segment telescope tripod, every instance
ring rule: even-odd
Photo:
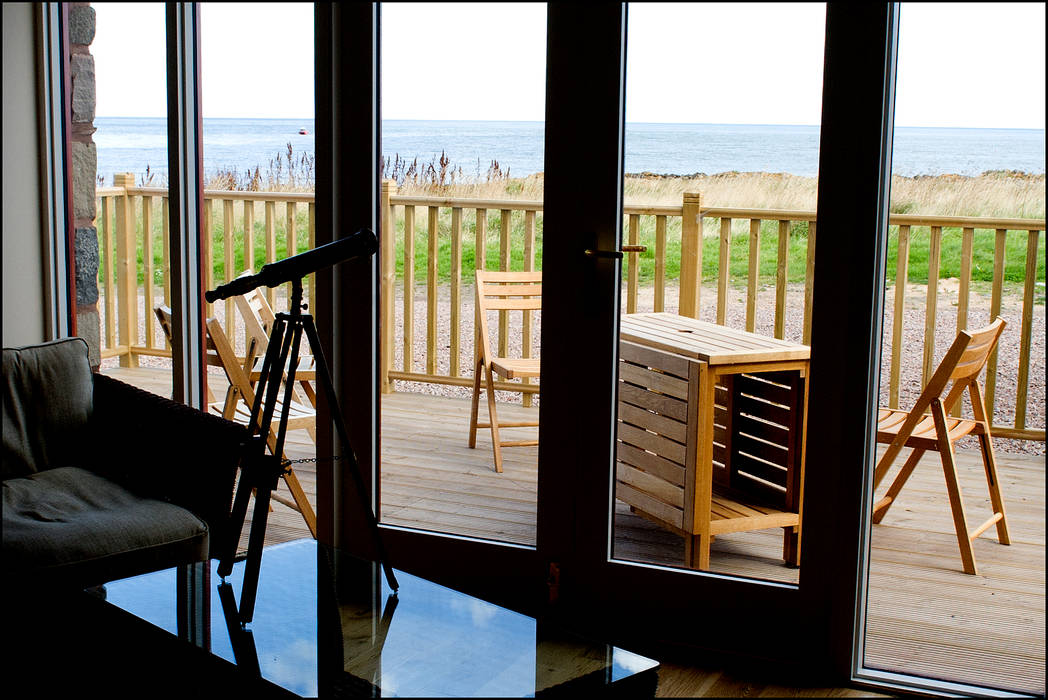
[[[311,315],[302,313],[302,284],[300,279],[291,280],[292,288],[289,311],[276,314],[260,375],[248,425],[249,435],[241,449],[240,478],[231,513],[229,538],[218,567],[218,574],[224,578],[230,575],[246,516],[250,495],[254,490],[255,498],[239,612],[241,625],[252,621],[269,508],[273,491],[289,466],[282,458],[302,335],[304,331],[316,360],[318,388],[324,391],[342,448],[341,459],[352,474],[377,554],[389,585],[395,593],[399,585],[387,560],[376,517],[371,507],[322,349],[315,323]],[[283,379],[284,390],[274,448],[270,454],[265,453]]]

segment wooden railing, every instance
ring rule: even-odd
[[[114,186],[96,189],[100,201],[96,223],[99,234],[101,293],[102,301],[101,358],[119,357],[122,366],[138,366],[138,355],[171,357],[171,349],[154,317],[153,308],[158,303],[170,304],[169,222],[167,188],[133,186],[133,175],[114,175]],[[206,190],[203,218],[204,230],[208,233],[205,246],[205,289],[231,280],[248,268],[257,271],[260,265],[287,257],[287,252],[315,247],[315,205],[313,193],[254,192]],[[206,304],[206,316],[219,318],[229,339],[246,338],[246,330],[230,298],[220,305]],[[315,303],[314,275],[307,277],[304,287],[311,309]],[[270,304],[276,305],[279,297],[286,298],[287,290],[263,289]],[[220,273],[215,272],[214,249],[220,240],[223,253]],[[282,218],[278,221],[278,204],[282,205]],[[298,222],[303,208],[306,221]],[[244,231],[255,231],[253,236],[244,236]],[[258,213],[261,231],[255,225]],[[278,226],[282,233],[278,246]],[[162,262],[156,265],[157,252]]]
[[[531,270],[540,265],[542,202],[536,201],[452,198],[400,195],[392,183],[384,182],[381,193],[380,299],[381,391],[394,391],[397,382],[409,381],[465,387],[473,385],[472,271],[463,267]],[[726,324],[731,297],[741,285],[745,291],[744,328],[755,331],[759,306],[762,224],[768,223],[776,233],[773,333],[778,339],[795,334],[806,344],[811,338],[812,278],[816,237],[815,211],[703,207],[699,193],[686,193],[679,206],[629,205],[624,209],[624,243],[638,245],[643,230],[654,248],[643,256],[654,265],[648,286],[651,299],[641,309],[641,253],[624,255],[624,307],[626,312],[667,310],[698,318],[703,294],[715,287],[716,301],[711,320]],[[102,357],[119,356],[122,364],[135,365],[137,356],[171,354],[153,319],[151,308],[161,297],[170,303],[166,189],[134,187],[129,176],[116,176],[116,186],[98,189],[103,310]],[[1026,426],[1039,241],[1045,220],[891,215],[897,280],[909,278],[910,247],[917,231],[929,231],[928,280],[940,279],[940,257],[944,236],[961,236],[956,328],[968,327],[976,230],[994,231],[990,319],[1001,313],[1005,289],[1005,244],[1008,233],[1027,237],[1023,288],[1013,425],[994,426],[995,435],[1044,441],[1044,426]],[[209,258],[207,287],[235,278],[247,265],[242,260],[272,261],[315,244],[314,194],[206,191],[205,226],[221,241],[224,261],[216,280],[211,277],[214,266]],[[894,295],[887,403],[898,407],[902,382],[905,294]],[[939,299],[936,284],[928,284],[925,296],[925,323],[921,361],[923,386],[934,367]],[[231,339],[243,336],[242,323],[229,300],[207,313],[221,318]],[[745,279],[736,281],[731,272],[733,240],[747,237]],[[999,357],[992,356],[986,380],[986,400],[993,411]],[[534,384],[496,383],[497,388],[521,393],[527,404],[540,388]],[[803,271],[789,268],[789,247],[804,242]],[[797,320],[788,313],[787,294],[803,294],[803,317]],[[424,330],[416,331],[416,293],[425,290]],[[703,241],[716,237],[717,262],[703,260]],[[525,354],[533,353],[530,316],[520,339]],[[504,317],[497,328],[500,349],[509,341],[509,325]],[[441,294],[447,295],[447,324],[440,323]],[[283,308],[273,290],[265,290],[273,305]],[[679,259],[679,273],[667,269],[670,259]],[[157,246],[162,250],[162,265],[152,263]],[[442,276],[438,263],[442,257],[449,268]],[[313,280],[307,282],[312,307]],[[416,354],[416,339],[425,350]]]

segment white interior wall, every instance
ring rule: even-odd
[[[2,342],[5,347],[41,342],[46,339],[46,288],[44,244],[40,167],[36,34],[33,5],[29,3],[5,3],[3,7],[3,221]]]

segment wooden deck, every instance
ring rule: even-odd
[[[865,660],[870,667],[1045,694],[1045,457],[1001,453],[997,456],[1013,545],[999,546],[992,529],[973,543],[980,575],[963,574],[937,454],[924,459],[883,524],[873,527]],[[535,544],[537,447],[504,449],[504,474],[494,473],[489,435],[481,431],[476,450],[467,447],[469,401],[405,392],[382,397],[382,497],[379,516],[384,523],[523,544]],[[766,579],[797,582],[798,570],[783,566],[781,529],[720,536],[713,544],[711,569]],[[616,502],[614,554],[618,558],[676,565],[684,560],[683,540],[630,513],[626,505]],[[988,517],[989,505],[979,452],[958,451],[960,477],[970,524]],[[309,536],[300,515],[276,503],[267,527],[267,544]],[[115,369],[106,373],[164,395],[170,394],[170,376],[161,370]],[[287,450],[291,459],[313,456],[313,447],[305,431],[291,431]],[[315,497],[315,471],[310,463],[294,467],[308,495]],[[506,421],[533,408],[500,409]],[[224,393],[224,377],[212,376],[213,390]],[[241,545],[246,549],[247,526]]]

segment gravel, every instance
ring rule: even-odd
[[[1008,324],[999,342],[994,425],[1014,425],[1020,349],[1022,298],[1014,295],[1003,299],[1001,314]],[[926,287],[912,284],[907,288],[903,322],[899,398],[900,407],[912,406],[920,392],[925,328]],[[1045,429],[1045,306],[1043,302],[1033,308],[1026,418],[1027,428]],[[934,363],[940,360],[956,335],[957,280],[941,280],[938,289]],[[413,372],[425,372],[427,325],[426,286],[420,285],[415,289],[414,304]],[[437,374],[448,374],[450,365],[450,290],[442,286],[438,293],[437,334],[438,341]],[[473,289],[463,285],[461,317],[465,320],[460,341],[459,375],[471,377],[473,358]],[[886,288],[880,402],[887,406],[894,306],[894,287]],[[790,285],[786,293],[785,338],[801,342],[803,318],[804,285]],[[773,336],[775,299],[774,286],[759,290],[754,332]],[[469,387],[397,381],[396,390],[465,398],[472,396]],[[745,289],[731,289],[726,311],[726,325],[737,328],[745,328]],[[994,442],[997,452],[1045,455],[1045,442],[997,438]],[[403,285],[396,287],[396,313],[393,369],[403,368]],[[989,323],[990,296],[972,292],[969,303],[969,326],[980,327]],[[717,289],[706,287],[701,296],[700,320],[715,321]],[[511,313],[509,355],[519,357],[521,341],[519,312]],[[533,355],[540,355],[541,312],[533,314]],[[640,290],[637,311],[653,311],[653,289]],[[678,289],[666,287],[666,312],[677,312]],[[142,356],[141,366],[171,367],[167,359]],[[521,394],[497,391],[498,401],[521,402]],[[974,438],[964,438],[958,447],[977,448]],[[217,304],[214,311],[219,318],[224,318],[224,304]],[[117,367],[116,357],[103,361],[103,367]],[[150,314],[157,338],[163,337]],[[279,297],[275,308],[286,308]],[[497,349],[497,339],[492,336],[492,347]],[[489,321],[493,334],[498,325]],[[243,338],[236,339],[242,352]],[[143,321],[139,318],[140,338]],[[967,405],[964,415],[971,415]],[[216,367],[208,370],[221,373]]]

